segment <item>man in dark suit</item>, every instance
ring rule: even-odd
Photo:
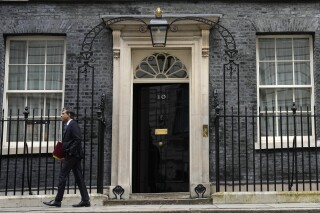
[[[81,143],[81,139],[80,128],[76,121],[73,120],[74,113],[70,110],[64,109],[61,114],[61,118],[65,125],[62,140],[62,148],[65,153],[65,157],[63,165],[60,172],[59,177],[58,192],[54,200],[47,202],[42,202],[47,205],[52,206],[61,207],[61,202],[63,198],[67,178],[71,170],[72,170],[77,184],[79,188],[81,196],[81,202],[71,206],[76,207],[89,207],[90,203],[89,196],[83,179],[81,165],[81,160],[84,156],[84,155]]]

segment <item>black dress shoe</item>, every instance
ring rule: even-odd
[[[72,205],[74,207],[90,207],[90,201],[81,201],[80,203]]]
[[[55,201],[56,200],[52,200],[48,202],[43,202],[44,204],[50,206],[61,207],[61,202]]]

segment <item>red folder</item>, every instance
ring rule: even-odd
[[[59,160],[62,160],[60,159],[65,158],[65,154],[62,148],[62,142],[59,141],[59,143],[58,141],[54,148],[54,150],[52,154],[53,157]]]

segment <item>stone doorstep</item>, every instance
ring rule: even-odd
[[[103,202],[103,205],[107,206],[126,205],[195,205],[212,204],[212,202],[210,198],[202,198],[200,199],[190,198],[190,193],[188,192],[177,192],[173,193],[138,193],[130,194],[130,199],[127,200],[119,199],[107,199]]]
[[[284,191],[282,192],[219,192],[213,193],[211,197],[214,204],[259,204],[282,203],[320,203],[320,191]]]
[[[154,199],[158,200],[159,198],[164,199],[189,199],[190,197],[190,192],[173,192],[171,193],[136,193],[130,194],[130,199],[136,200],[145,199]]]
[[[19,195],[17,196],[0,196],[0,205],[2,208],[23,207],[40,207],[44,205],[43,202],[53,200],[55,197],[55,195],[22,195],[24,196]],[[62,206],[65,206],[75,204],[80,202],[81,198],[79,194],[65,194],[62,202]],[[90,198],[91,206],[101,206],[103,205],[103,201],[109,198],[105,195],[99,194],[90,194]]]
[[[105,200],[103,203],[104,206],[108,206],[127,205],[208,205],[212,204],[212,200],[207,198],[191,199],[192,198],[186,199],[160,199],[162,198],[156,199],[150,199],[144,198],[146,199],[132,200],[133,199],[125,200],[115,200],[113,199]]]

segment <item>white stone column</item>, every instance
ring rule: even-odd
[[[119,124],[119,107],[118,109],[119,103],[119,99],[118,97],[120,85],[120,80],[119,76],[120,70],[120,30],[113,30],[112,35],[113,33],[113,99],[112,120],[112,155],[111,162],[112,162],[111,169],[111,185],[114,186],[118,184],[118,180],[117,182],[118,176],[118,150],[119,150],[118,146]]]
[[[125,191],[121,198],[128,199],[131,192],[131,181],[132,159],[132,151],[131,134],[132,122],[131,118],[132,112],[132,81],[133,77],[131,65],[131,49],[125,41],[121,40],[120,41],[121,50],[120,55],[120,67],[119,80],[121,81],[118,95],[119,101],[119,116],[118,151],[118,183]]]
[[[209,30],[202,30],[202,44],[201,73],[201,108],[202,106],[201,112],[202,134],[202,148],[201,152],[202,160],[202,185],[206,186],[206,191],[205,196],[210,196],[210,192],[209,171],[209,56]],[[205,125],[207,128],[207,133],[204,127]]]
[[[192,56],[193,60],[193,67],[191,81],[191,116],[190,125],[191,129],[190,134],[190,180],[190,191],[191,197],[198,197],[194,189],[200,184],[202,185],[207,189],[203,195],[205,198],[210,196],[209,167],[209,134],[203,130],[204,125],[208,126],[209,122],[209,97],[208,93],[209,89],[209,63],[208,56],[209,30],[206,29],[201,31],[201,38],[195,43]]]
[[[121,30],[113,30],[113,49],[114,57],[113,61],[114,65],[113,82],[113,106],[112,141],[112,168],[110,192],[110,197],[114,198],[113,189],[119,184],[124,190],[123,199],[128,199],[131,191],[131,145],[130,141],[131,127],[130,119],[131,111],[131,82],[132,76],[130,71],[131,61],[130,48],[128,48],[121,38]]]

